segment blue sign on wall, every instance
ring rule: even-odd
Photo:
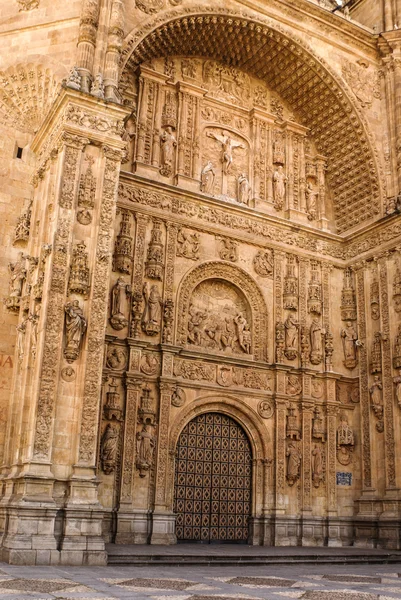
[[[346,486],[351,486],[352,484],[352,473],[346,472],[337,472],[336,475],[336,479],[337,485]]]

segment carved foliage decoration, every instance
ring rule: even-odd
[[[78,205],[79,209],[77,213],[77,218],[78,222],[84,225],[90,224],[92,220],[92,211],[95,205],[96,183],[96,179],[93,173],[94,156],[87,155],[85,160],[88,165],[86,171],[81,174],[78,196]]]
[[[20,242],[24,242],[28,241],[30,232],[31,221],[32,211],[32,200],[26,208],[19,217],[17,221],[14,238],[14,244]]]
[[[178,327],[177,342],[186,345],[188,337],[188,325],[190,318],[190,311],[193,293],[196,287],[203,281],[210,279],[222,279],[231,284],[240,291],[249,305],[251,313],[249,321],[252,325],[252,353],[255,359],[265,360],[267,352],[266,346],[267,334],[267,311],[262,294],[250,276],[241,269],[226,263],[209,262],[195,267],[187,276],[182,283],[177,310]]]

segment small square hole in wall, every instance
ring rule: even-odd
[[[22,159],[23,149],[22,147],[18,147],[17,145],[16,158],[18,159]]]

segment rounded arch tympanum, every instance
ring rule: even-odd
[[[334,198],[334,209],[337,232],[342,233],[364,222],[371,220],[382,211],[381,187],[378,162],[364,122],[343,81],[300,39],[296,39],[279,24],[269,19],[228,10],[204,6],[191,8],[179,9],[157,15],[142,28],[131,33],[126,39],[122,55],[122,78],[142,63],[158,57],[175,56],[200,56],[213,58],[247,72],[263,80],[287,102],[310,130],[320,152],[327,157],[327,176]]]

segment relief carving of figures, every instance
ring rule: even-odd
[[[141,323],[142,329],[147,335],[152,336],[156,335],[160,332],[161,324],[161,316],[162,300],[157,285],[153,284],[149,291],[147,283],[145,281],[143,288],[143,294],[145,305]]]
[[[29,315],[28,319],[31,323],[31,350],[32,356],[34,360],[36,359],[37,347],[38,333],[38,329],[40,317],[41,305],[42,304],[38,303],[35,308],[33,313]]]
[[[300,427],[298,423],[298,417],[296,413],[295,415],[296,408],[292,403],[288,410],[290,414],[287,414],[286,433],[286,437],[297,440],[301,440],[301,432]]]
[[[322,286],[319,277],[319,265],[317,261],[311,260],[311,280],[309,281],[308,292],[308,312],[314,314],[321,315],[322,309]]]
[[[287,376],[286,385],[286,393],[291,396],[300,394],[302,390],[302,385],[298,375],[292,374],[291,374]]]
[[[162,222],[154,218],[152,231],[147,253],[147,260],[145,266],[146,278],[161,280],[163,273],[163,255],[164,257],[161,227]]]
[[[286,193],[286,186],[288,178],[286,176],[282,165],[279,165],[274,172],[273,177],[273,203],[276,210],[282,210],[284,206],[285,199]]]
[[[204,328],[203,326],[208,317],[207,313],[195,309],[195,307],[191,305],[189,309],[189,314],[190,316],[188,324],[188,341],[193,344],[200,346],[202,345]]]
[[[125,117],[124,122],[124,132],[122,138],[127,144],[127,152],[126,163],[127,161],[129,171],[131,171],[133,167],[135,142],[137,123],[137,119],[136,110],[133,110],[130,114]]]
[[[295,256],[289,254],[287,257],[287,267],[286,274],[284,280],[283,304],[285,309],[290,310],[298,310],[298,282],[296,274],[296,260]]]
[[[185,402],[186,398],[186,396],[184,390],[178,387],[173,391],[171,398],[171,402],[172,406],[179,408],[183,406]]]
[[[401,409],[401,371],[400,369],[398,376],[394,377],[393,381],[396,387],[396,397],[398,405]]]
[[[159,361],[155,355],[151,353],[148,353],[143,356],[141,363],[141,370],[144,374],[149,375],[154,375],[158,373],[160,364]]]
[[[258,414],[264,419],[268,419],[272,417],[274,413],[274,409],[272,405],[269,401],[265,400],[263,400],[258,403],[257,411],[258,409]]]
[[[247,107],[249,104],[251,86],[249,76],[245,73],[235,68],[217,62],[212,60],[205,60],[203,67],[203,81],[211,96],[222,100],[231,104]]]
[[[300,471],[302,456],[297,444],[294,442],[290,442],[287,447],[286,453],[287,461],[287,479],[288,485],[293,486],[295,482],[299,479],[300,475]]]
[[[146,472],[153,466],[153,457],[156,440],[153,434],[153,426],[149,423],[145,422],[142,427],[141,431],[137,432],[137,451],[136,466],[139,471],[140,478],[146,477]]]
[[[383,386],[379,375],[374,376],[374,381],[369,389],[371,400],[371,405],[376,417],[381,420],[383,416],[383,398],[382,394]]]
[[[296,319],[294,314],[290,313],[284,323],[285,329],[285,355],[288,360],[295,360],[298,355],[298,337],[299,323]]]
[[[324,472],[323,457],[323,449],[321,445],[316,445],[312,451],[311,463],[312,473],[312,479],[314,487],[318,488],[323,479]]]
[[[371,315],[372,320],[378,320],[380,317],[380,302],[379,283],[377,279],[377,272],[375,269],[373,276],[373,280],[371,284],[370,293]]]
[[[396,271],[393,282],[393,294],[394,308],[397,313],[401,312],[401,271],[398,261],[396,267]]]
[[[381,373],[382,369],[382,351],[381,344],[382,336],[380,332],[375,332],[374,336],[374,340],[372,345],[371,360],[371,373],[373,374],[377,373]]]
[[[305,192],[306,200],[306,206],[307,216],[309,220],[315,220],[317,216],[317,206],[318,192],[314,185],[309,181],[306,188]]]
[[[223,130],[220,135],[214,133],[210,131],[207,131],[206,136],[214,139],[221,144],[222,148],[222,153],[221,160],[223,167],[223,173],[228,174],[231,166],[233,162],[233,150],[237,148],[245,149],[245,145],[240,142],[233,140],[230,134]]]
[[[208,194],[213,195],[214,190],[214,186],[215,174],[214,167],[211,161],[208,161],[206,165],[202,168],[201,176],[200,191]]]
[[[276,325],[276,361],[279,363],[284,361],[285,353],[284,354],[285,344],[285,324],[279,321]]]
[[[237,337],[238,339],[238,343],[245,353],[250,354],[251,352],[251,334],[250,327],[246,320],[242,314],[238,314],[234,319],[234,322],[236,326]]]
[[[318,365],[321,363],[323,356],[323,345],[322,347],[323,337],[324,333],[322,332],[322,328],[318,318],[317,317],[312,320],[310,329],[311,351],[310,358],[310,362],[314,365]]]
[[[128,325],[128,321],[125,316],[126,310],[126,298],[130,297],[131,288],[122,277],[119,277],[112,289],[111,296],[110,325],[116,330],[122,330]]]
[[[326,371],[331,371],[332,369],[332,358],[334,351],[334,337],[332,333],[328,330],[326,330],[325,335],[325,367]]]
[[[173,329],[174,307],[174,301],[171,299],[167,299],[164,303],[163,314],[163,323],[162,342],[166,344],[171,344],[173,341]]]
[[[133,240],[131,234],[130,216],[128,211],[122,209],[121,214],[122,217],[120,227],[120,231],[116,238],[113,259],[113,270],[128,274],[131,274],[132,264],[132,260]]]
[[[85,159],[88,164],[86,171],[81,175],[78,196],[78,204],[79,210],[77,214],[77,219],[81,224],[86,225],[92,221],[92,210],[95,204],[96,186],[96,180],[92,168],[95,161],[94,157],[88,154]]]
[[[320,439],[322,442],[325,441],[325,435],[324,424],[323,420],[319,406],[316,406],[313,417],[312,422],[312,439]]]
[[[237,195],[238,202],[247,205],[249,205],[251,194],[251,187],[248,179],[245,173],[241,173],[238,175],[237,186],[238,190]]]
[[[174,375],[185,379],[202,381],[206,381],[213,382],[215,379],[216,371],[215,366],[208,363],[203,363],[199,361],[194,361],[174,360]]]
[[[272,250],[259,250],[253,260],[253,265],[256,273],[262,277],[273,277],[274,262]]]
[[[24,319],[23,321],[16,326],[17,336],[16,341],[16,345],[18,360],[19,364],[21,364],[23,360],[25,352],[25,338],[27,323],[28,319]]]
[[[32,211],[32,206],[33,202],[31,201],[28,206],[19,217],[17,223],[15,231],[14,240],[14,244],[18,242],[24,242],[28,241],[30,232],[31,219]]]
[[[340,415],[340,424],[337,430],[337,459],[340,464],[344,465],[348,465],[351,461],[355,443],[354,438],[354,434],[352,428],[348,425],[348,420],[345,414]]]
[[[221,259],[233,262],[238,262],[238,244],[236,241],[229,238],[218,237],[219,241],[220,239],[219,255]]]
[[[127,354],[126,350],[121,347],[117,346],[111,346],[108,350],[106,358],[106,366],[111,369],[116,370],[122,370],[126,368],[127,364]]]
[[[200,237],[198,232],[191,232],[187,230],[181,229],[177,235],[177,248],[176,252],[177,256],[181,256],[193,260],[199,260]]]
[[[173,133],[173,130],[171,126],[167,126],[163,132],[160,138],[161,152],[161,160],[160,173],[164,176],[169,177],[173,172],[174,159],[175,153],[175,149],[177,145],[176,139]]]
[[[87,328],[87,322],[83,314],[83,310],[80,308],[78,300],[74,300],[65,304],[65,342],[64,355],[68,363],[70,363],[78,359],[84,335]]]
[[[393,358],[393,367],[396,369],[401,369],[401,325],[398,325],[398,331],[394,341]]]
[[[12,312],[19,312],[20,304],[22,293],[23,285],[27,275],[25,256],[21,251],[15,263],[9,263],[8,267],[9,273],[9,295],[4,299],[4,303],[7,309]]]
[[[351,321],[348,321],[345,328],[341,330],[341,335],[343,346],[344,359],[343,364],[349,369],[355,368],[358,362],[357,355],[357,347],[359,344],[356,330],[354,326]]]
[[[90,284],[90,276],[88,262],[88,253],[86,250],[85,242],[82,241],[77,243],[76,247],[74,248],[70,267],[69,286],[69,293],[75,293],[87,296],[89,292]]]
[[[100,454],[100,458],[103,472],[106,474],[110,474],[115,471],[118,452],[119,433],[117,427],[116,427],[109,423],[106,428],[101,439]]]

